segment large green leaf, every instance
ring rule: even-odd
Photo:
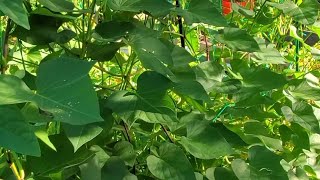
[[[129,172],[123,160],[122,161],[119,157],[113,156],[114,157],[110,157],[101,171],[102,175],[101,176],[101,180],[107,180],[111,179],[118,180],[137,180],[137,177]]]
[[[319,123],[318,119],[317,119],[311,106],[308,104],[302,101],[300,102],[293,103],[292,108],[292,110],[290,107],[286,106],[282,107],[281,109],[287,120],[294,122],[301,125],[303,127],[310,131],[317,133],[319,133],[320,132]]]
[[[1,116],[0,125],[0,147],[3,147],[13,151],[27,155],[40,156],[40,149],[39,144],[35,135],[29,124],[26,122],[24,117],[18,108],[13,106],[0,106],[0,112]]]
[[[56,59],[49,60],[41,64],[38,71],[37,84],[37,94],[34,94],[19,78],[8,75],[4,75],[0,76],[0,87],[3,91],[0,91],[0,104],[12,104],[32,101],[37,104],[40,108],[53,114],[54,120],[64,122],[75,125],[82,125],[100,121],[103,121],[99,113],[99,109],[97,97],[92,85],[90,78],[88,76],[88,71],[92,68],[92,63],[77,59],[61,57]],[[59,69],[59,74],[51,70],[53,69]],[[82,95],[86,93],[86,97]],[[69,70],[74,68],[74,71]]]
[[[75,5],[71,2],[67,0],[38,0],[39,2],[40,3],[51,10],[57,12],[69,12],[73,10],[74,6]]]
[[[75,152],[82,146],[86,143],[90,141],[101,133],[103,129],[99,126],[96,124],[78,125],[63,124],[63,128],[68,138],[72,144]]]
[[[203,120],[193,120],[192,122],[188,123],[187,128],[187,137],[182,137],[181,142],[180,142],[186,149],[186,150],[194,156],[201,159],[211,159],[218,158],[222,156],[229,155],[233,153],[233,151],[231,147],[225,139],[219,133],[215,128],[209,125],[209,121]]]
[[[156,177],[160,179],[167,180],[176,180],[181,179],[190,180],[194,180],[196,179],[191,165],[187,158],[181,149],[177,146],[173,144],[169,143],[165,143],[160,146],[158,155],[152,155],[148,156],[147,161],[148,168],[152,174]]]
[[[49,60],[41,64],[38,70],[37,87],[38,88],[36,101],[42,109],[53,113],[55,120],[64,122],[75,125],[83,125],[104,120],[100,117],[99,106],[97,96],[90,79],[88,73],[94,63],[72,58],[62,57],[55,59]],[[51,70],[53,69],[59,69],[59,74]]]
[[[142,63],[142,64],[145,68],[153,70],[165,76],[174,76],[173,74],[167,66],[173,66],[173,61],[169,50],[159,39],[152,37],[142,37],[142,36],[137,38],[132,42],[130,44],[138,56],[138,57]]]
[[[178,9],[174,10],[180,15],[183,16],[185,20],[188,24],[197,23],[205,23],[211,25],[217,26],[224,27],[228,26],[226,20],[221,14],[214,6],[214,5],[211,1],[207,0],[191,0],[189,7],[187,10]]]
[[[120,91],[116,92],[109,97],[107,104],[109,108],[119,115],[131,126],[135,120],[140,119],[152,123],[162,123],[166,124],[170,122],[177,121],[176,113],[172,109],[173,106],[171,100],[167,98],[166,94],[166,90],[170,87],[170,81],[163,76],[155,72],[151,71],[147,71],[142,74],[138,79],[138,86],[137,93],[133,94],[126,91]],[[154,86],[154,82],[157,82],[157,86]]]
[[[13,0],[7,1],[9,0],[0,0],[0,11],[2,12],[15,22],[17,24],[29,30],[30,28],[27,11],[25,9],[23,5],[23,0]]]
[[[284,3],[280,4],[278,3],[268,2],[268,4],[279,9],[283,11],[283,13],[292,17],[293,17],[293,19],[301,23],[306,25],[310,25],[314,23],[317,20],[319,8],[319,4],[317,0],[303,0],[301,4],[298,6],[292,1],[285,1]]]
[[[238,28],[228,27],[229,28],[225,27],[227,28],[224,28],[223,33],[218,34],[215,36],[216,40],[220,42],[225,44],[233,50],[236,51],[255,52],[261,51],[258,44],[253,37],[248,34],[247,33],[247,32]]]

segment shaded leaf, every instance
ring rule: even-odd
[[[65,43],[71,40],[76,35],[73,31],[69,30],[64,30],[58,33],[58,29],[62,24],[64,20],[60,18],[58,18],[42,15],[33,14],[29,17],[30,23],[30,30],[27,30],[19,26],[16,28],[12,34],[22,40],[31,44],[38,45],[46,45],[52,42],[63,43]]]
[[[94,60],[101,61],[99,62],[107,61],[111,60],[115,55],[117,52],[124,44],[120,43],[113,43],[101,45],[97,44],[89,43],[87,46],[87,57],[88,57]]]
[[[105,22],[98,24],[95,30],[101,37],[109,41],[116,41],[122,37],[124,37],[131,33],[135,28],[135,25],[130,22],[125,22],[111,21],[107,21],[109,22]]]
[[[85,162],[94,155],[93,153],[84,148],[79,149],[76,153],[74,153],[73,146],[66,137],[60,134],[61,135],[57,135],[49,136],[50,140],[54,145],[58,151],[54,151],[45,144],[41,142],[40,144],[41,148],[41,157],[27,157],[27,161],[28,167],[31,171],[35,173],[36,176],[43,176],[47,175],[51,173],[58,172],[65,168],[77,166]]]
[[[107,180],[111,179],[116,180],[137,180],[137,177],[129,172],[129,171],[125,165],[124,161],[117,157],[110,157],[101,171],[102,172],[102,176],[101,180]]]
[[[14,151],[20,153],[27,155],[36,156],[40,156],[40,149],[39,144],[35,135],[32,129],[26,121],[22,114],[18,108],[13,106],[0,106],[0,112],[1,116],[0,125],[0,146]]]
[[[230,170],[226,168],[218,167],[210,167],[212,168],[208,168],[205,173],[207,178],[210,180],[226,180],[224,179],[233,180],[238,180],[234,173]]]
[[[117,156],[118,157],[124,161],[126,165],[133,167],[135,163],[136,157],[136,153],[135,153],[133,145],[130,142],[126,141],[121,141],[116,144],[115,145],[113,149],[113,156]]]

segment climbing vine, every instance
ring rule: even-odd
[[[320,27],[318,17],[320,7],[317,0],[260,0],[238,1],[230,0],[39,0],[0,0],[0,72],[0,179],[39,180],[81,179],[88,180],[119,179],[212,180],[235,179],[244,180],[268,179],[272,180],[303,179],[320,179],[320,132],[319,41]]]

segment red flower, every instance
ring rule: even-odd
[[[224,15],[226,15],[232,12],[232,5],[231,0],[222,0],[222,11]],[[241,6],[245,7],[249,2],[250,4],[250,9],[253,9],[254,5],[254,0],[239,1],[235,0],[237,1],[235,2]]]

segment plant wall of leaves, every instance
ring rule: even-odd
[[[108,179],[118,180],[127,179],[170,179],[174,180],[227,179],[251,180],[262,179],[320,179],[320,131],[319,42],[319,4],[317,0],[284,1],[272,0],[261,0],[246,4],[237,2],[227,3],[217,0],[73,0],[14,0],[8,1],[0,0],[0,72],[0,179],[50,179],[54,180],[89,179],[99,180]],[[222,13],[223,8],[232,8],[231,13]]]

